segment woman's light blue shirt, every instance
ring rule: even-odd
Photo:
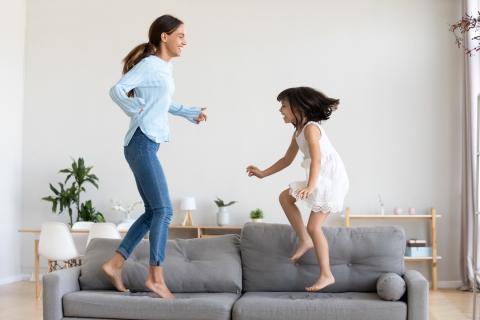
[[[185,118],[194,123],[202,109],[198,107],[186,107],[182,105],[172,103],[172,98],[175,88],[172,72],[172,64],[163,60],[156,56],[152,55],[143,59],[138,63],[119,80],[110,90],[110,95],[112,99],[130,118],[130,125],[124,140],[124,146],[128,145],[136,129],[139,127],[146,136],[157,143],[168,142],[170,133],[169,134],[168,112]],[[134,91],[134,97],[128,97],[127,94],[132,88]]]

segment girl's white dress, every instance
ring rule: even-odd
[[[343,162],[331,143],[323,129],[318,122],[310,121],[304,127],[298,136],[296,136],[296,141],[300,149],[304,156],[302,167],[306,169],[306,180],[293,182],[288,186],[290,187],[289,194],[296,198],[296,203],[304,205],[314,212],[327,212],[334,213],[342,211],[344,199],[349,189],[349,180]],[[311,195],[305,199],[300,199],[296,196],[296,192],[300,189],[307,186],[311,161],[308,145],[304,135],[304,130],[309,125],[316,125],[320,129],[321,135],[319,142],[321,156],[319,173],[315,189]]]

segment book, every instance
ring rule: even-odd
[[[427,242],[426,240],[410,239],[406,242],[407,247],[425,247],[427,246]]]

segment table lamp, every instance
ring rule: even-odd
[[[192,226],[193,224],[192,213],[190,212],[196,209],[196,205],[195,198],[193,197],[184,197],[181,201],[180,210],[185,211],[186,211],[184,219],[182,223],[182,226]]]

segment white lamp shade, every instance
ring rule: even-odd
[[[181,201],[180,210],[189,211],[194,210],[196,209],[196,205],[195,198],[193,197],[183,197]]]

